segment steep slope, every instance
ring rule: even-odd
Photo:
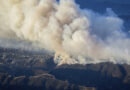
[[[67,82],[55,79],[55,77],[51,75],[47,74],[40,75],[36,76],[32,76],[28,77],[24,76],[15,77],[4,73],[0,73],[0,89],[5,90],[96,90],[93,88],[86,88],[88,87],[77,86],[73,84],[71,84]]]
[[[41,53],[24,51],[25,50],[9,49],[1,48],[0,51],[0,89],[5,90],[41,90],[95,90],[95,88],[91,87],[80,86],[80,85],[69,83],[69,82],[64,80],[60,80],[56,79],[54,75],[48,73],[53,70],[56,66],[53,61],[51,55],[49,55]]]
[[[41,88],[52,89],[52,88],[57,89],[65,88],[65,90],[67,90],[69,88],[72,90],[76,88],[79,89],[86,88],[87,89],[82,89],[84,90],[88,89],[93,90],[93,89],[106,90],[114,89],[115,90],[129,90],[130,88],[130,65],[126,65],[124,64],[122,65],[110,63],[91,64],[83,65],[67,65],[57,66],[53,61],[52,55],[47,55],[44,53],[28,52],[23,50],[9,49],[5,49],[1,48],[0,51],[0,71],[1,73],[0,76],[1,77],[0,81],[2,89],[4,87],[5,89],[8,85],[10,89],[16,87],[17,85],[20,86],[16,88],[18,88],[23,87],[23,83],[25,83],[25,87],[29,88],[29,90],[33,86],[37,87]],[[10,87],[11,83],[13,83],[13,87],[12,86]],[[55,83],[53,86],[53,82],[56,82],[56,86]],[[82,86],[85,86],[81,88],[78,88]],[[45,85],[49,85],[50,86],[45,86]],[[31,84],[31,85],[29,84],[30,82]],[[38,87],[37,85],[38,82]],[[89,88],[86,87],[91,87]]]

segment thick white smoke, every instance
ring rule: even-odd
[[[64,64],[77,64],[75,63],[84,64],[91,63],[108,62],[106,61],[117,63],[125,63],[130,64],[130,40],[122,30],[123,26],[123,21],[119,18],[117,16],[111,9],[107,9],[107,13],[105,15],[101,15],[90,10],[81,10],[77,4],[73,1],[75,0],[60,0],[60,3],[55,0],[0,0],[0,38],[12,39],[23,40],[32,42],[36,44],[42,48],[46,49],[51,52],[55,52],[55,59],[54,57],[55,62],[59,64],[59,65]],[[3,42],[0,43],[2,45]]]

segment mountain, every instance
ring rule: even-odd
[[[55,79],[55,77],[49,74],[45,74],[34,76],[26,77],[28,76],[17,76],[17,77],[9,75],[5,73],[0,73],[0,88],[3,90],[96,90],[93,88],[89,88],[85,87],[72,84],[68,83],[67,81],[63,81]]]
[[[2,48],[1,46],[0,51],[0,90],[130,90],[130,65],[124,64],[115,64],[108,62],[100,63],[96,64],[78,65],[80,64],[70,65],[64,65],[58,66],[54,63],[53,59],[54,55],[46,53],[41,51],[39,52],[32,51],[28,51],[20,49]],[[83,9],[87,8],[99,13],[103,14],[106,12],[106,8],[112,8],[113,11],[121,18],[125,21],[124,26],[125,24],[125,30],[127,33],[130,29],[130,0],[76,0],[76,1],[80,6]]]
[[[20,88],[21,90],[25,89],[26,90],[32,90],[32,88],[35,90],[47,89],[48,90],[96,90],[94,89],[101,90],[111,90],[109,89],[116,90],[129,90],[130,88],[130,65],[122,64],[122,65],[110,63],[101,63],[97,64],[77,65],[79,64],[73,65],[65,65],[57,66],[53,61],[53,56],[48,54],[47,55],[42,53],[32,52],[27,51],[18,49],[11,49],[1,48],[0,51],[0,88],[3,90],[16,90]]]
[[[61,80],[56,78],[55,77],[52,73],[51,75],[50,73],[56,66],[53,61],[53,56],[45,54],[45,53],[30,52],[22,50],[16,49],[14,49],[0,48],[0,89],[5,90],[95,90],[95,88],[93,87],[87,87],[71,83],[65,80]]]

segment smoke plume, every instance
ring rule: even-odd
[[[59,65],[64,64],[74,64],[79,63],[77,64],[97,63],[102,62],[125,63],[130,64],[130,40],[127,36],[123,31],[123,20],[121,19],[109,8],[106,10],[106,14],[102,15],[86,9],[84,10],[80,9],[78,5],[76,4],[74,0],[61,0],[58,2],[55,0],[0,0],[0,44],[4,46],[3,43],[13,40],[23,41],[35,43],[38,47],[43,48],[51,52],[55,53],[54,61]],[[13,44],[15,48],[15,46],[17,44]],[[5,40],[2,39],[7,39]]]

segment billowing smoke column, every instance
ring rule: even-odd
[[[3,38],[9,38],[13,39],[29,41],[34,43],[42,48],[55,53],[55,59],[54,57],[55,62],[59,65],[64,64],[77,64],[75,63],[81,64],[107,62],[107,61],[117,63],[125,63],[130,64],[130,39],[126,37],[128,36],[122,31],[123,25],[123,21],[119,18],[116,15],[112,10],[108,8],[106,13],[105,15],[101,15],[90,10],[81,10],[78,5],[77,6],[73,0],[60,0],[60,3],[55,0],[0,0],[0,37]]]

